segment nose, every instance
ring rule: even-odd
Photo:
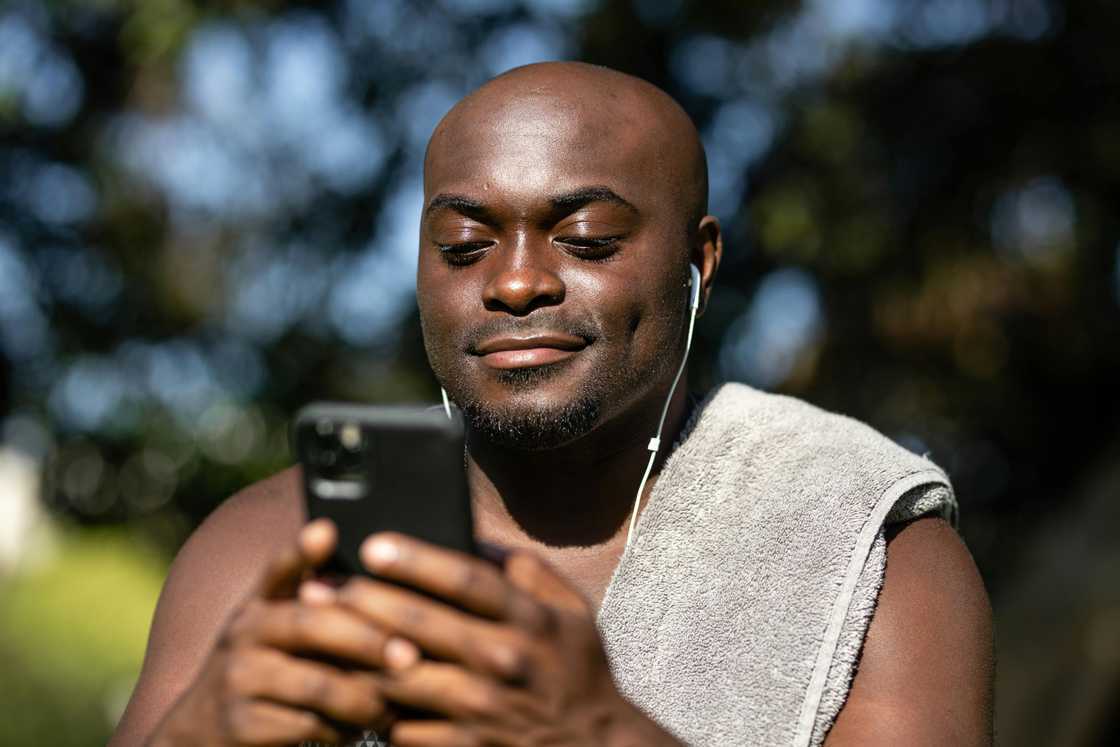
[[[489,281],[483,289],[483,300],[486,310],[501,311],[518,316],[524,316],[541,307],[557,305],[563,302],[566,290],[564,282],[552,269],[535,262],[523,252],[516,252],[513,260],[499,270]]]

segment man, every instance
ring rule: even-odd
[[[660,90],[627,75],[582,64],[552,63],[520,68],[495,79],[458,104],[438,125],[427,150],[417,290],[426,347],[435,376],[468,417],[467,472],[479,539],[511,551],[500,561],[467,558],[399,536],[375,535],[363,545],[363,559],[379,580],[355,579],[334,590],[308,575],[333,550],[333,527],[303,523],[298,474],[290,470],[235,495],[201,526],[176,559],[157,610],[144,669],[113,744],[294,744],[303,740],[338,741],[373,728],[400,747],[466,745],[885,744],[989,744],[992,665],[990,609],[971,557],[947,522],[954,505],[943,473],[860,425],[792,400],[728,385],[697,406],[672,382],[684,352],[689,315],[689,263],[699,270],[701,308],[707,299],[722,253],[719,223],[706,213],[706,167],[696,131],[684,112]],[[625,549],[633,503],[665,401],[669,400],[659,458],[641,496],[633,546]]]

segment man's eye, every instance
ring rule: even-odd
[[[564,237],[557,239],[557,242],[564,245],[568,251],[582,258],[591,259],[602,259],[610,256],[616,251],[621,237],[613,236],[609,237]]]
[[[463,264],[472,261],[480,257],[482,252],[494,242],[488,241],[473,241],[448,244],[436,244],[442,256],[449,262]]]

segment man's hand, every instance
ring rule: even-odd
[[[389,636],[362,617],[340,606],[323,603],[325,587],[302,579],[330,555],[336,542],[335,528],[327,521],[315,521],[303,529],[296,544],[272,562],[256,592],[232,615],[198,677],[165,718],[150,741],[150,745],[229,745],[294,744],[307,740],[338,742],[365,728],[383,728],[391,721],[373,670],[383,667]],[[345,662],[356,666],[354,670],[326,662]]]
[[[514,553],[505,560],[504,567],[392,533],[371,536],[362,547],[363,563],[382,580],[352,578],[336,594],[341,606],[357,611],[380,628],[414,643],[429,656],[412,666],[385,674],[381,692],[388,701],[434,715],[435,719],[397,721],[389,736],[395,747],[435,747],[499,745],[675,745],[679,744],[616,691],[589,605],[560,577],[532,554]],[[405,588],[401,584],[428,593],[429,597]]]

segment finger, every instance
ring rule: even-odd
[[[507,548],[501,545],[480,540],[476,540],[476,549],[479,556],[499,567],[503,566],[511,551]]]
[[[412,642],[398,637],[392,637],[386,644],[384,650],[385,665],[389,670],[398,671],[406,669],[416,664],[420,659],[420,652]]]
[[[235,742],[248,745],[276,745],[295,744],[306,741],[337,743],[344,737],[341,732],[313,713],[266,701],[248,700],[235,705],[228,716],[228,724]]]
[[[504,567],[506,576],[512,586],[547,607],[556,607],[576,614],[589,615],[590,609],[585,599],[561,576],[548,564],[533,554],[522,551],[514,551],[507,559]]]
[[[331,720],[362,728],[387,725],[387,710],[374,674],[366,672],[346,671],[326,664],[295,657],[273,649],[258,648],[246,651],[230,669],[231,684],[235,691],[254,698],[265,699],[289,706],[313,711]]]
[[[491,563],[459,552],[440,547],[397,533],[378,533],[368,538],[361,546],[360,553],[364,565],[376,575],[423,590],[482,616],[498,619],[506,617],[509,612],[511,600],[510,585],[503,577],[500,569]]]
[[[301,553],[306,561],[313,566],[321,565],[329,559],[337,544],[337,529],[335,525],[330,519],[321,518],[312,521],[305,525],[301,530],[298,537],[298,543]]]
[[[321,581],[313,579],[306,579],[300,583],[297,596],[301,603],[311,606],[326,606],[335,602],[336,596],[334,587]]]
[[[396,747],[481,747],[482,742],[470,732],[459,726],[445,721],[402,721],[394,725],[389,736],[390,742]]]
[[[387,700],[397,705],[446,717],[452,720],[484,723],[497,721],[513,709],[506,696],[509,691],[490,679],[453,664],[425,661],[406,672],[383,678],[379,690]]]
[[[312,606],[293,601],[280,601],[264,605],[234,621],[229,632],[230,638],[277,648],[287,652],[327,656],[372,668],[379,668],[385,663],[384,652],[390,635],[355,612],[340,606]]]
[[[525,634],[516,628],[487,621],[393,584],[355,576],[339,592],[340,603],[354,610],[387,633],[413,642],[433,657],[457,662],[476,670],[508,680],[520,680],[526,676],[531,642]]]
[[[261,594],[267,597],[278,597],[291,596],[306,571],[323,563],[329,558],[337,542],[337,531],[333,523],[326,519],[319,519],[309,523],[302,528],[295,543],[284,548],[267,567],[261,582]]]

